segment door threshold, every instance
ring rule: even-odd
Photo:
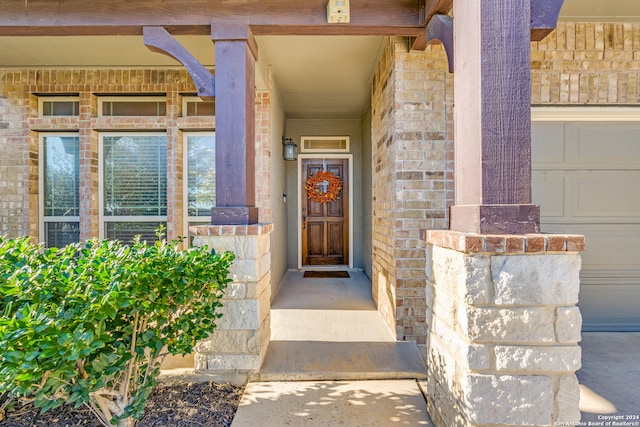
[[[338,271],[364,271],[360,268],[352,268],[347,265],[319,265],[315,266],[311,265],[309,266],[303,266],[296,270],[291,271],[302,271],[302,272],[310,270],[320,270],[331,271],[333,270]]]

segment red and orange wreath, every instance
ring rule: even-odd
[[[310,200],[321,203],[329,203],[337,199],[337,197],[342,189],[342,184],[340,178],[335,176],[332,172],[323,170],[322,170],[308,177],[305,185],[305,189],[307,192],[307,196]]]

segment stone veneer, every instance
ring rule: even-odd
[[[217,379],[243,383],[253,374],[258,372],[264,358],[270,338],[270,311],[271,285],[270,264],[271,260],[270,235],[274,224],[259,224],[246,226],[216,225],[189,227],[195,246],[207,246],[219,252],[232,251],[236,257],[230,269],[232,282],[228,285],[220,312],[223,316],[216,321],[217,327],[208,339],[202,340],[197,344],[194,362],[196,373],[211,374]]]
[[[489,425],[540,426],[574,425],[580,421],[578,382],[575,373],[581,366],[580,332],[581,316],[577,307],[581,259],[579,252],[585,250],[584,237],[572,235],[478,235],[447,231],[426,231],[424,235],[427,245],[427,297],[429,333],[427,348],[428,379],[426,386],[429,414],[437,427],[472,427]]]

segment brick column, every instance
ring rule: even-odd
[[[259,224],[257,225],[219,226],[202,226],[190,227],[190,233],[195,236],[193,242],[195,246],[207,246],[219,252],[230,251],[234,253],[236,258],[231,267],[232,282],[228,285],[221,310],[222,316],[216,323],[217,327],[208,339],[201,341],[197,346],[194,360],[196,372],[211,375],[218,380],[222,380],[243,383],[253,374],[257,373],[265,356],[270,337],[270,301],[271,297],[270,256],[270,235],[274,224]]]
[[[450,231],[427,231],[427,304],[430,308],[427,317],[429,322],[427,400],[430,415],[436,426],[482,426],[486,425],[535,426],[575,425],[580,420],[578,382],[575,374],[581,363],[580,335],[581,315],[577,307],[581,258],[579,252],[584,250],[584,237],[561,235],[528,235],[524,236],[467,234]]]

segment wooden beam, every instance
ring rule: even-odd
[[[530,43],[530,0],[456,0],[455,19],[455,43],[456,73],[454,81],[455,123],[455,202],[450,211],[450,229],[458,231],[480,233],[520,234],[540,232],[540,220],[539,207],[532,204],[531,194]]]
[[[558,19],[564,0],[531,0],[531,41],[540,41],[556,28]]]
[[[120,0],[98,1],[76,0],[31,0],[27,2],[12,0],[0,0],[0,35],[140,35],[144,26],[163,26],[173,35],[192,34],[195,30],[199,34],[206,34],[211,20],[248,23],[254,30],[254,35],[261,35],[261,28],[269,34],[364,34],[406,35],[407,32],[416,35],[421,25],[419,21],[418,0],[372,0],[351,2],[351,20],[349,24],[328,24],[326,13],[327,0],[254,0],[232,1],[172,0]]]
[[[438,15],[433,16],[427,25],[426,32],[426,39],[428,44],[443,43],[448,60],[449,72],[453,74],[454,68],[454,57],[453,53],[454,47],[453,18],[447,15]]]
[[[453,0],[419,0],[419,24],[422,26],[426,26],[431,20],[434,15],[445,15],[449,13],[453,6]],[[426,33],[423,32],[416,37],[411,39],[410,42],[411,50],[425,50],[428,43]]]
[[[164,54],[173,58],[184,66],[196,85],[198,95],[202,98],[213,98],[215,95],[215,77],[200,63],[162,27],[144,27],[143,32],[144,40],[144,44],[152,51]]]
[[[216,93],[216,207],[212,208],[211,215],[212,224],[253,224],[258,222],[258,210],[255,206],[255,64],[257,51],[252,49],[253,36],[247,24],[227,23],[212,23],[211,36],[215,46],[217,88]]]

